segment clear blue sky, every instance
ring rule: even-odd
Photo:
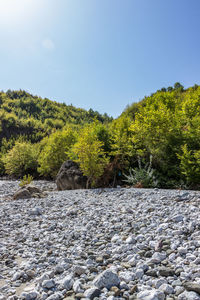
[[[167,87],[179,81],[186,87],[200,83],[200,0],[0,0],[0,89],[4,91],[8,89],[24,89],[36,95],[87,109],[91,108],[102,113],[106,112],[110,115],[116,117],[125,109],[126,105],[137,101],[163,87]]]

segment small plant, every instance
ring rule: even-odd
[[[33,175],[32,177],[29,173],[28,175],[24,175],[22,180],[20,182],[19,186],[22,187],[23,187],[29,184],[33,181]]]
[[[152,187],[154,188],[158,186],[158,182],[155,175],[155,171],[152,167],[152,156],[150,156],[150,162],[145,164],[143,168],[141,164],[141,159],[142,158],[138,157],[138,168],[132,169],[129,170],[129,175],[124,174],[124,175],[126,179],[124,180],[123,181],[127,183],[136,187],[145,188]]]

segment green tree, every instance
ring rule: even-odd
[[[105,166],[108,164],[109,160],[106,156],[103,150],[103,142],[99,141],[95,127],[95,123],[85,126],[80,133],[78,141],[74,145],[70,153],[72,158],[79,164],[82,171],[84,175],[88,177],[87,184],[87,189],[90,185],[94,187],[99,177],[103,174]]]
[[[38,152],[37,145],[32,145],[28,142],[16,142],[14,147],[10,150],[9,149],[8,153],[3,156],[3,160],[7,174],[12,175],[17,177],[21,177],[25,175],[26,174],[34,174],[34,176],[37,172],[37,170],[38,162],[37,164]]]
[[[132,137],[131,124],[133,123],[130,117],[125,115],[122,115],[121,117],[113,121],[113,122],[110,129],[112,136],[112,155],[119,158],[117,159],[121,161],[122,168],[128,166],[130,159],[133,155],[133,146]]]
[[[180,160],[181,173],[186,180],[186,182],[190,187],[191,185],[193,186],[197,185],[200,186],[200,150],[195,150],[193,151],[188,149],[187,145],[185,144],[182,148],[182,153],[177,155]]]
[[[76,140],[76,132],[73,128],[69,127],[51,134],[49,138],[47,138],[43,141],[42,142],[42,149],[38,159],[39,165],[39,166],[38,170],[40,174],[45,176],[48,177],[55,178],[62,164],[68,157],[67,153],[75,142]]]

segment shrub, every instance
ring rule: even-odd
[[[150,162],[144,165],[142,168],[140,156],[138,159],[138,165],[139,167],[134,169],[130,169],[129,174],[130,175],[124,175],[126,179],[123,181],[125,182],[136,187],[142,187],[146,188],[151,187],[156,187],[158,184],[157,179],[156,181],[155,171],[152,167],[152,155],[150,158]]]
[[[7,174],[16,176],[17,177],[21,177],[26,174],[28,173],[35,174],[37,173],[37,165],[38,165],[37,161],[38,155],[37,146],[31,144],[27,142],[16,142],[14,147],[10,150],[8,152],[3,158],[3,160]]]
[[[22,187],[23,187],[29,184],[33,181],[33,175],[32,177],[29,173],[28,175],[24,175],[22,180],[20,182],[19,186]]]

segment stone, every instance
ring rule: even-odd
[[[76,280],[73,285],[73,289],[75,293],[81,293],[82,291],[82,284],[80,280]]]
[[[63,280],[62,278],[61,285],[62,287],[68,291],[72,288],[74,281],[73,282],[73,277],[71,275],[67,275]]]
[[[137,294],[137,299],[140,300],[165,300],[165,294],[163,292],[153,289],[149,290],[146,290],[142,291]]]
[[[160,278],[156,280],[155,283],[155,288],[158,289],[159,289],[160,285],[161,287],[162,285],[167,283],[166,279]]]
[[[136,242],[135,238],[133,236],[129,236],[126,240],[126,243],[131,244],[135,244]]]
[[[126,283],[130,283],[129,282],[134,280],[135,279],[135,275],[134,273],[129,271],[124,271],[126,272],[120,272],[119,275],[120,280],[125,281]]]
[[[16,272],[13,276],[12,280],[15,281],[21,278],[22,276],[23,278],[24,272],[23,271],[20,271]]]
[[[164,253],[155,252],[150,260],[151,263],[158,264],[166,258],[166,254]]]
[[[30,184],[26,186],[26,189],[30,192],[31,196],[33,194],[41,194],[42,192],[39,188],[31,184]]]
[[[21,189],[17,190],[13,196],[14,201],[15,200],[24,199],[30,199],[32,197],[30,192],[25,188],[19,188]]]
[[[96,287],[92,287],[88,289],[84,292],[84,297],[90,299],[94,299],[95,297],[99,297],[99,296],[101,292],[102,291],[98,288]]]
[[[184,216],[182,215],[175,215],[172,220],[175,222],[182,222],[184,218]]]
[[[93,284],[99,288],[99,289],[104,288],[110,289],[110,288],[114,286],[118,286],[120,282],[120,280],[117,274],[108,269],[109,270],[106,270],[101,273],[94,279]]]
[[[145,275],[153,277],[157,277],[157,270],[155,269],[150,269],[146,271]]]
[[[55,267],[55,274],[60,274],[64,272],[64,268],[63,267],[58,265],[58,266]]]
[[[135,274],[136,278],[141,279],[143,277],[144,273],[143,269],[137,269],[135,272]]]
[[[174,276],[175,272],[175,270],[171,268],[167,267],[162,266],[164,267],[159,267],[158,270],[159,275],[162,276],[166,277],[170,276]]]
[[[191,282],[187,282],[183,284],[184,288],[189,291],[193,291],[199,294],[200,294],[200,284]]]
[[[18,189],[14,194],[13,197],[14,200],[25,199],[29,199],[35,195],[36,194],[42,194],[41,190],[33,185],[32,184],[28,184],[30,185],[27,185]]]
[[[187,291],[182,292],[184,293],[179,294],[178,299],[179,300],[200,300],[200,295],[199,295],[195,292],[189,291],[191,292]]]
[[[121,292],[121,290],[120,292],[121,286],[120,289],[118,287],[114,286],[113,287],[112,286],[110,290],[114,293],[114,296],[119,296]]]
[[[74,267],[74,272],[75,274],[80,276],[81,275],[85,273],[86,273],[87,269],[86,267],[77,265],[77,266]]]
[[[30,291],[32,292],[25,292],[21,293],[20,298],[20,299],[27,300],[34,300],[38,299],[39,294],[35,291]]]
[[[40,207],[36,207],[32,209],[30,210],[29,210],[28,214],[31,216],[38,216],[42,215],[43,212],[41,208]]]
[[[178,249],[178,253],[181,255],[183,255],[187,254],[187,249],[183,247],[179,247]]]
[[[159,291],[160,290],[166,294],[167,295],[174,294],[175,292],[173,288],[173,287],[168,284],[165,283],[163,284],[159,287]]]
[[[55,285],[55,284],[54,280],[50,279],[48,280],[44,280],[42,283],[42,287],[45,288],[50,289],[54,287]]]
[[[77,163],[69,160],[65,162],[64,162],[61,167],[57,175],[56,180],[57,189],[60,190],[65,190],[82,189],[86,188],[87,177],[83,175],[83,174],[79,168]]]
[[[51,295],[47,298],[45,299],[48,300],[59,300],[63,299],[63,297],[62,293],[58,292],[55,293]]]
[[[125,281],[121,281],[119,287],[121,289],[123,289],[128,290],[129,288]],[[113,286],[113,288],[114,288],[114,287]]]

